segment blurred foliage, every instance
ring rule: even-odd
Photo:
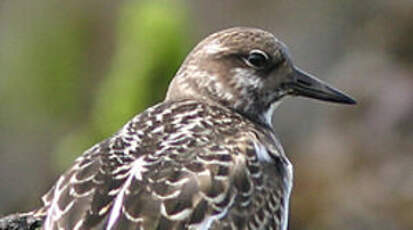
[[[100,87],[92,120],[96,122],[95,126],[99,129],[99,135],[103,137],[107,136],[133,115],[143,110],[153,103],[162,101],[170,81],[183,59],[188,47],[187,34],[185,27],[185,19],[176,6],[154,3],[141,3],[135,2],[131,4],[125,4],[121,11],[118,27],[117,53],[115,55],[111,69],[103,81]]]
[[[120,9],[116,35],[116,50],[108,74],[96,85],[98,88],[90,115],[90,121],[61,140],[56,156],[59,168],[65,168],[85,149],[95,142],[111,135],[129,119],[149,106],[162,101],[170,81],[188,51],[189,45],[186,26],[186,18],[182,5],[156,1],[133,1],[123,4]]]
[[[51,17],[48,8],[41,8],[34,9],[36,17],[23,19],[24,23],[20,22],[22,15],[16,12],[18,8],[12,8],[10,13],[9,21],[4,20],[3,24],[8,23],[7,32],[2,34],[2,39],[0,57],[0,64],[3,86],[10,86],[2,88],[1,95],[3,106],[8,107],[12,113],[36,114],[30,122],[37,122],[45,120],[51,122],[55,120],[74,122],[84,115],[84,111],[79,109],[79,102],[83,100],[84,93],[82,67],[86,59],[82,54],[85,47],[85,41],[86,31],[78,25],[84,22],[75,19],[75,15],[63,17],[53,21],[47,20]],[[24,122],[26,121],[12,119],[8,121]],[[21,98],[24,98],[23,105]]]

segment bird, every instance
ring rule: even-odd
[[[165,230],[182,229],[263,229],[286,230],[288,226],[289,203],[293,182],[293,168],[278,139],[272,123],[273,113],[284,98],[299,96],[330,102],[345,104],[356,104],[355,99],[298,68],[293,62],[286,45],[271,33],[262,29],[247,27],[234,27],[219,31],[208,36],[192,49],[171,81],[164,100],[132,118],[112,136],[91,147],[78,157],[70,168],[65,171],[50,190],[42,198],[44,206],[34,211],[34,215],[43,218],[43,229],[151,229]]]

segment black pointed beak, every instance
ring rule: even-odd
[[[287,85],[288,90],[294,95],[306,97],[320,100],[325,101],[346,104],[356,104],[356,101],[349,96],[338,90],[330,86],[326,83],[307,73],[295,67]]]

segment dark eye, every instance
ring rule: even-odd
[[[246,64],[254,68],[259,69],[265,68],[267,64],[269,59],[267,54],[264,52],[260,50],[252,50],[249,54],[245,60]]]

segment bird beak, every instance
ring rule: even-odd
[[[307,73],[301,70],[294,66],[292,74],[292,77],[289,78],[289,82],[287,83],[287,87],[290,91],[292,95],[296,95],[320,100],[325,101],[346,104],[356,104],[356,101],[342,92],[330,86],[326,83]]]

